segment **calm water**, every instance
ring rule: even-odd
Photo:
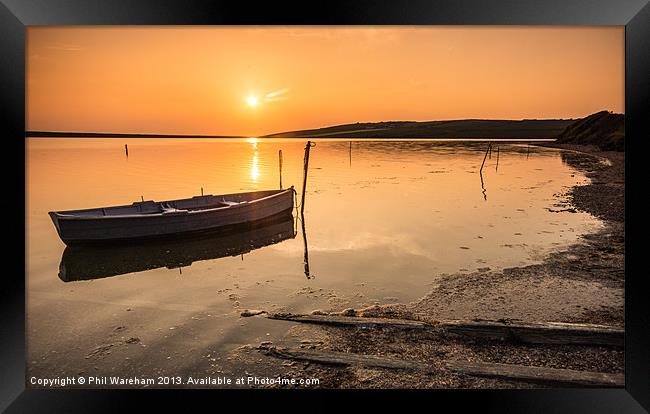
[[[561,193],[588,180],[572,166],[580,161],[578,155],[520,144],[495,144],[480,176],[479,171],[487,144],[475,142],[369,141],[317,140],[311,151],[304,219],[278,223],[257,233],[149,248],[123,249],[99,255],[71,255],[59,239],[47,211],[125,204],[144,199],[162,200],[210,194],[277,188],[279,184],[278,151],[283,150],[283,186],[294,185],[300,195],[305,140],[55,139],[27,139],[27,265],[29,348],[32,369],[56,366],[55,357],[40,358],[54,350],[76,349],[82,365],[87,345],[73,346],[75,336],[83,335],[96,345],[102,342],[103,327],[126,325],[139,330],[138,337],[153,344],[168,341],[169,328],[182,331],[189,321],[210,316],[210,326],[222,335],[228,326],[229,340],[220,339],[226,348],[269,336],[255,323],[238,320],[241,309],[280,309],[296,312],[411,301],[425,295],[440,274],[502,268],[539,262],[550,251],[576,241],[581,234],[595,230],[602,224],[588,214],[560,211]],[[198,342],[212,339],[193,333]],[[66,274],[59,276],[62,257]],[[124,144],[128,144],[129,156],[125,155]]]

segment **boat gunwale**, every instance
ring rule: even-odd
[[[177,211],[165,213],[163,212],[158,213],[138,214],[110,215],[85,215],[63,214],[63,212],[52,211],[48,214],[53,215],[58,219],[67,220],[97,220],[116,219],[131,218],[168,217],[183,216],[209,213],[222,210],[227,210],[241,208],[258,202],[265,201],[275,197],[281,196],[290,191],[295,191],[293,186],[283,190],[279,190],[274,194],[254,200],[233,205],[211,208],[196,210]],[[199,197],[223,197],[231,195],[236,195],[250,193],[269,191],[274,190],[262,190],[260,191],[253,191],[241,193],[236,193],[212,195],[198,196]],[[170,200],[155,202],[153,203],[162,203],[186,200],[190,200],[194,197],[188,199]],[[79,211],[100,209],[105,207],[92,208],[80,210],[67,210],[70,211]],[[113,207],[131,207],[134,203],[130,205],[116,206]]]

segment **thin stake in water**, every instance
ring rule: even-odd
[[[280,183],[280,189],[282,189],[282,166],[283,162],[282,151],[280,148],[279,153],[279,165]]]
[[[491,147],[491,143],[489,143],[487,148],[486,151],[483,161],[480,168],[480,171],[482,171],[483,167]]]

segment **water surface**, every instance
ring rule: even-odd
[[[583,234],[596,230],[602,223],[585,213],[567,211],[562,195],[573,186],[588,182],[583,173],[572,167],[575,156],[555,149],[495,142],[480,174],[486,142],[316,140],[311,152],[304,214],[252,234],[159,246],[128,248],[99,255],[71,255],[59,239],[46,212],[132,203],[144,199],[162,200],[212,194],[279,188],[278,151],[283,155],[282,184],[301,191],[305,140],[259,139],[55,139],[31,138],[27,140],[27,204],[26,211],[29,356],[32,371],[60,370],[62,364],[73,370],[88,364],[88,348],[106,342],[109,330],[125,326],[144,343],[157,344],[159,350],[211,348],[217,353],[235,346],[278,335],[282,328],[268,329],[252,319],[238,319],[242,308],[303,312],[416,300],[426,294],[440,274],[504,268],[540,262],[547,253],[576,241]],[[194,321],[203,321],[200,329],[190,327]],[[88,343],[74,342],[81,335]]]

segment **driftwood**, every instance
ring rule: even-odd
[[[481,338],[505,340],[527,343],[544,344],[570,344],[616,346],[624,346],[624,329],[608,326],[598,325],[556,323],[515,323],[491,321],[444,321],[439,325],[444,331],[465,336]]]
[[[624,387],[624,374],[618,374],[578,371],[574,370],[493,363],[454,361],[447,364],[449,370],[469,375],[498,378],[502,379],[565,386],[590,387]],[[282,348],[274,347],[262,347],[261,350],[270,355],[278,358],[311,362],[325,365],[344,366],[358,366],[389,369],[412,370],[429,372],[433,369],[425,364],[396,358],[371,355],[364,355],[340,352]]]
[[[616,374],[580,371],[565,369],[547,368],[495,363],[454,361],[447,364],[449,369],[460,373],[477,376],[492,377],[503,379],[517,380],[527,382],[543,383],[551,385],[573,386],[584,387],[624,387],[624,374]]]
[[[603,346],[617,346],[622,347],[624,343],[624,329],[610,326],[587,324],[516,322],[494,321],[477,321],[463,320],[443,321],[434,325],[419,321],[401,319],[337,316],[339,315],[309,315],[277,313],[268,315],[268,318],[296,322],[337,326],[372,328],[389,328],[440,331],[469,337],[535,344],[557,344]]]
[[[426,323],[412,320],[383,318],[355,317],[328,315],[311,315],[289,314],[282,314],[278,313],[268,315],[268,318],[295,322],[341,326],[366,327],[381,327],[405,329],[425,329],[429,327]]]
[[[305,361],[327,365],[344,366],[359,366],[392,369],[419,370],[429,371],[429,367],[421,363],[403,360],[395,358],[371,355],[347,353],[343,352],[309,350],[305,349],[292,349],[272,347],[259,348],[268,354],[276,357],[286,359]]]

